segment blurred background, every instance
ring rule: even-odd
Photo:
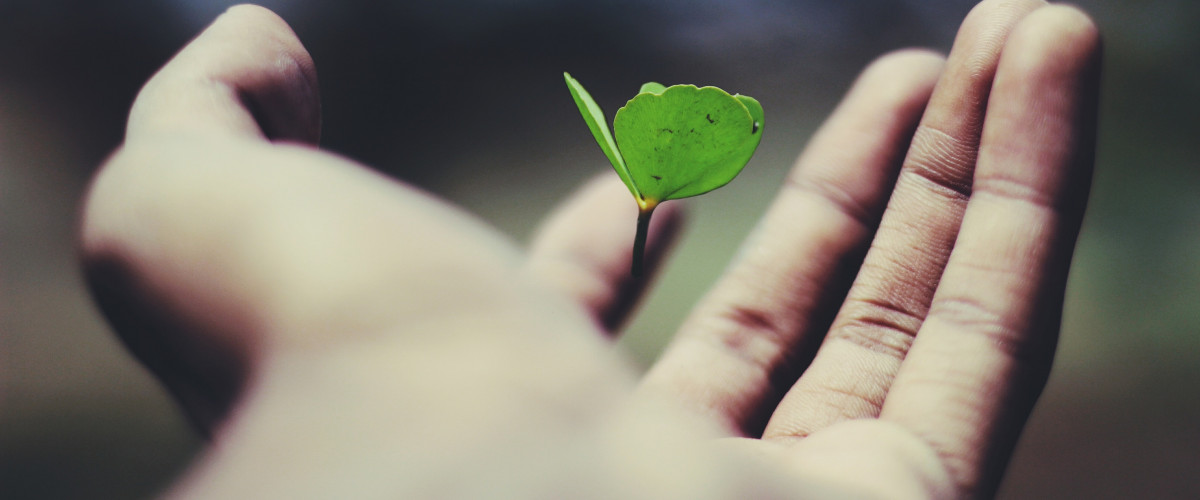
[[[694,301],[711,284],[768,201],[807,139],[863,65],[886,51],[913,45],[945,51],[974,0],[653,0],[563,1],[539,0],[415,2],[282,0],[265,3],[288,20],[316,59],[323,92],[324,146],[461,204],[519,240],[527,238],[544,212],[592,174],[610,168],[584,126],[561,79],[565,69],[583,82],[610,116],[645,81],[708,84],[757,97],[768,111],[766,133],[757,156],[731,186],[691,202],[692,220],[664,276],[621,342],[643,364],[652,360]],[[90,175],[121,138],[124,116],[141,82],[231,2],[189,0],[0,0],[0,499],[143,498],[157,493],[190,462],[202,444],[157,384],[122,348],[89,302],[72,255],[77,204]],[[1090,209],[1078,247],[1056,367],[1012,463],[1001,498],[1200,498],[1200,159],[1200,31],[1200,3],[1192,0],[1079,0],[1101,25],[1107,44],[1098,165]]]

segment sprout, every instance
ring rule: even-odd
[[[664,201],[700,195],[723,186],[736,177],[750,159],[760,142],[763,126],[763,109],[756,100],[748,96],[732,95],[716,87],[697,87],[693,85],[675,85],[668,87],[652,82],[644,84],[637,95],[617,111],[611,133],[602,111],[578,81],[564,73],[567,85],[589,129],[638,204],[639,214],[633,253],[632,273],[636,278],[642,275],[646,235],[653,210]]]

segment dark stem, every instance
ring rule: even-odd
[[[633,249],[632,270],[631,270],[633,278],[641,278],[644,273],[644,267],[645,249],[649,225],[654,208],[640,210],[638,217],[636,234]]]

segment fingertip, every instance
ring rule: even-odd
[[[1081,70],[1083,65],[1095,64],[1102,51],[1102,37],[1098,26],[1086,12],[1072,5],[1056,4],[1038,10],[1026,18],[1015,28],[1005,53],[1009,64],[1017,63],[1027,67],[1048,67],[1057,69],[1061,72],[1072,72]]]
[[[289,24],[276,13],[264,7],[251,4],[241,4],[230,7],[213,23],[213,27],[227,24],[227,37],[234,42],[255,50],[255,67],[250,70],[260,75],[241,79],[244,104],[260,114],[255,116],[265,136],[273,140],[287,140],[315,144],[319,142],[321,121],[318,77],[313,59]],[[232,71],[223,76],[231,80],[237,80],[242,76]]]
[[[967,36],[977,38],[984,38],[1002,45],[1006,34],[1013,24],[1033,12],[1049,5],[1046,0],[983,0],[969,11],[960,28],[959,37]],[[989,33],[998,28],[1001,32],[989,35]]]
[[[892,78],[896,75],[911,75],[915,78],[922,78],[937,77],[945,65],[946,59],[944,55],[932,49],[920,48],[906,48],[887,53],[879,57],[871,63],[863,73],[863,78],[872,80]]]
[[[281,17],[271,10],[261,6],[250,4],[241,4],[230,7],[213,20],[206,32],[214,29],[231,31],[241,31],[240,36],[269,37],[290,49],[297,49],[298,53],[304,51],[290,25]]]
[[[905,109],[914,105],[924,106],[944,68],[946,63],[945,56],[932,50],[917,48],[910,48],[891,52],[879,57],[865,68],[855,85],[855,90],[867,94],[877,101],[876,106],[881,109]]]
[[[959,61],[960,75],[968,77],[964,80],[983,86],[993,78],[996,60],[1014,26],[1031,13],[1048,5],[1045,0],[985,0],[973,7],[964,20],[957,35],[950,58]]]
[[[228,7],[217,19],[221,19],[226,17],[243,18],[255,18],[269,22],[275,23],[286,27],[286,22],[279,16],[268,8],[259,5],[246,3],[248,4],[239,4]]]
[[[159,71],[142,89],[131,111],[126,136],[127,141],[178,133],[190,134],[215,132],[225,135],[316,144],[319,140],[321,116],[317,75],[312,58],[286,22],[268,9],[251,5],[240,5],[228,9]]]
[[[279,52],[280,56],[290,58],[304,74],[315,86],[316,80],[315,66],[309,53],[286,20],[267,8],[251,4],[241,4],[230,7],[213,22],[214,26],[220,23],[229,23],[245,29],[244,35],[270,42],[271,48]]]

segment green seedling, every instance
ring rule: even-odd
[[[620,178],[631,192],[639,208],[631,271],[636,278],[642,276],[646,237],[652,212],[661,202],[704,194],[725,185],[738,175],[755,151],[761,139],[763,127],[763,108],[751,97],[729,93],[712,86],[676,85],[668,87],[652,82],[644,84],[637,95],[616,112],[611,133],[602,111],[585,89],[570,74],[564,73],[567,85],[588,127]]]

